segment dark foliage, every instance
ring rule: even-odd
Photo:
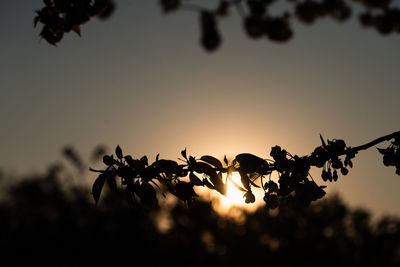
[[[80,36],[81,34],[80,26],[89,21],[93,17],[97,17],[101,19],[107,19],[113,12],[115,5],[112,0],[44,0],[45,7],[35,12],[38,14],[34,19],[34,26],[36,27],[39,22],[43,24],[43,27],[41,31],[40,36],[52,45],[56,45],[63,38],[64,34],[73,31]]]
[[[88,191],[81,187],[69,186],[60,183],[58,171],[51,170],[48,174],[29,178],[8,188],[8,199],[0,204],[0,249],[2,253],[2,262],[10,266],[123,266],[134,264],[150,266],[252,266],[259,264],[275,266],[400,266],[400,220],[390,217],[383,217],[373,223],[370,219],[370,214],[362,210],[351,210],[337,198],[321,201],[304,209],[294,209],[285,205],[272,214],[265,209],[259,209],[254,213],[245,215],[244,220],[236,221],[220,216],[214,211],[209,203],[196,201],[189,210],[179,202],[170,212],[171,225],[168,231],[159,232],[156,221],[158,211],[150,207],[141,206],[129,207],[121,194],[107,194],[98,208],[94,208],[92,201],[88,197]],[[269,183],[268,188],[272,191],[277,191],[276,185]]]
[[[158,155],[154,162],[150,164],[146,155],[139,159],[134,159],[129,155],[124,156],[121,147],[117,146],[115,152],[117,159],[112,155],[105,155],[102,160],[107,167],[104,171],[91,169],[91,171],[100,173],[93,185],[92,191],[94,198],[97,203],[106,180],[111,180],[113,185],[120,183],[122,188],[111,187],[114,191],[122,190],[129,196],[129,200],[135,203],[139,200],[144,204],[157,207],[158,203],[156,189],[162,189],[190,205],[197,196],[194,187],[205,186],[224,195],[227,191],[227,183],[229,179],[240,190],[244,192],[243,196],[245,203],[254,203],[256,199],[253,190],[261,188],[264,192],[264,199],[267,208],[274,209],[281,205],[288,205],[292,207],[308,207],[312,202],[325,196],[324,186],[318,186],[309,173],[311,167],[322,168],[321,178],[325,182],[337,182],[339,174],[346,175],[353,166],[352,160],[358,152],[374,146],[382,142],[392,140],[390,146],[385,149],[378,149],[380,153],[384,155],[383,159],[385,166],[396,166],[396,173],[400,175],[400,151],[399,147],[400,131],[381,137],[361,146],[353,147],[347,146],[344,140],[336,139],[326,141],[320,135],[321,143],[310,155],[302,156],[292,155],[280,146],[273,146],[270,153],[271,159],[264,159],[248,153],[238,154],[230,164],[225,156],[223,164],[219,159],[208,155],[197,158],[188,155],[186,149],[181,152],[183,159],[179,159],[182,164],[172,160],[160,159]],[[241,180],[241,185],[234,183],[231,175],[235,172],[239,173]],[[275,183],[271,178],[272,172],[277,172],[279,179]],[[116,183],[115,178],[121,182]],[[222,175],[226,173],[226,178]],[[201,179],[198,175],[202,175]]]
[[[372,28],[383,35],[400,32],[400,9],[391,0],[302,0],[292,0],[288,1],[278,0],[215,0],[215,8],[206,8],[201,5],[201,0],[197,5],[196,1],[170,0],[158,0],[159,4],[163,12],[168,14],[182,10],[196,12],[200,17],[200,43],[206,51],[214,51],[221,45],[222,39],[218,26],[218,22],[234,10],[241,16],[246,34],[253,39],[259,39],[263,37],[276,42],[285,42],[290,40],[293,35],[291,24],[294,18],[306,24],[312,24],[322,18],[329,17],[339,22],[347,21],[353,13],[355,2],[362,8],[358,15],[359,21],[365,28]],[[63,37],[64,33],[73,31],[80,35],[80,26],[94,17],[105,19],[111,16],[115,8],[114,0],[44,0],[45,7],[37,11],[37,15],[34,20],[34,25],[40,22],[43,26],[40,36],[52,45],[56,45]],[[270,11],[273,4],[283,1],[287,9],[280,15],[272,15]]]

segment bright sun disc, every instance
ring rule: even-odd
[[[229,204],[230,206],[234,205],[238,205],[241,206],[245,204],[244,197],[243,198],[244,192],[240,190],[228,179],[227,182],[227,192],[226,197],[223,197],[222,200],[224,202],[228,202],[225,204]],[[236,172],[232,174],[231,179],[238,185],[242,186],[241,179],[239,173]]]

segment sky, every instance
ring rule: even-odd
[[[206,154],[222,158],[225,154],[231,158],[246,151],[268,159],[271,146],[280,145],[293,154],[307,155],[320,145],[319,133],[329,139],[344,139],[348,145],[356,146],[400,129],[399,89],[400,35],[383,36],[374,31],[363,29],[355,18],[343,24],[325,18],[310,27],[297,22],[293,24],[295,36],[289,43],[277,44],[264,39],[256,41],[246,38],[239,15],[234,13],[219,24],[224,41],[218,51],[207,53],[199,46],[199,29],[198,16],[192,12],[180,12],[164,15],[155,1],[140,0],[136,1],[119,0],[115,15],[106,21],[92,20],[82,27],[82,38],[70,32],[56,48],[39,39],[40,29],[33,29],[34,11],[42,7],[41,0],[1,0],[0,5],[0,124],[0,167],[8,172],[24,173],[43,170],[49,164],[60,159],[60,151],[64,145],[73,145],[86,157],[98,143],[113,149],[118,143],[126,153],[138,158],[146,154],[151,160],[160,152],[160,158],[177,159],[182,149],[187,148],[188,154],[199,157]],[[395,169],[384,166],[380,155],[374,148],[359,154],[354,161],[354,169],[336,183],[328,184],[328,194],[340,193],[349,204],[370,209],[379,214],[400,215],[400,177],[395,174]],[[317,183],[325,184],[318,176]]]

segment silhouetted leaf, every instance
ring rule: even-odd
[[[153,163],[152,165],[156,170],[159,173],[176,173],[178,169],[178,163],[175,161],[162,159]]]
[[[181,151],[181,154],[183,158],[187,160],[187,156],[186,147],[185,149]]]
[[[348,169],[344,167],[342,167],[341,170],[342,175],[347,175],[348,173]]]
[[[200,186],[204,186],[204,183],[192,172],[190,172],[189,177],[189,178],[193,185]]]
[[[114,164],[114,160],[113,155],[110,156],[106,155],[104,156],[103,157],[103,162],[105,165],[110,166]]]
[[[255,197],[253,193],[250,190],[248,191],[244,194],[245,199],[245,203],[254,203],[255,201]]]
[[[250,181],[247,174],[243,172],[239,172],[240,176],[241,176],[241,180],[242,184],[243,185],[245,189],[250,190]]]
[[[326,148],[327,147],[325,142],[321,134],[320,133],[320,138],[322,145],[323,148]]]
[[[74,25],[73,27],[72,25],[72,30],[79,36],[81,37],[81,31],[79,26],[78,25]]]
[[[227,166],[228,164],[228,160],[225,154],[224,158],[224,162]]]
[[[202,31],[201,36],[201,43],[204,49],[208,51],[213,51],[217,49],[220,45],[221,41],[221,39],[217,26],[216,15],[210,12],[204,11],[200,13],[201,31]]]
[[[334,179],[332,180],[336,182],[338,179],[338,175],[336,170],[334,170],[333,173],[332,178]]]
[[[210,180],[214,186],[215,189],[220,193],[224,195],[226,195],[227,190],[227,186],[223,181],[222,173],[218,173],[218,175],[215,171],[209,174]]]
[[[142,182],[141,184],[137,181],[134,188],[134,192],[140,199],[142,203],[150,206],[157,207],[158,207],[158,201],[156,195],[156,190],[147,182]]]
[[[214,190],[215,189],[214,185],[210,183],[208,179],[204,178],[203,177],[203,181],[204,185],[205,185],[210,189]]]
[[[105,7],[98,16],[98,18],[102,20],[106,20],[110,18],[114,12],[116,8],[116,5],[114,1],[112,0],[106,0],[106,4]]]
[[[135,167],[135,160],[131,157],[133,156],[128,155],[126,156],[124,156],[124,158],[127,164],[131,167]]]
[[[101,173],[95,181],[92,187],[92,194],[96,204],[97,206],[103,187],[107,177],[107,174],[103,173]]]
[[[118,159],[122,159],[123,157],[122,150],[118,144],[115,150],[115,153]]]
[[[160,4],[164,12],[166,13],[177,10],[179,8],[180,4],[180,0],[160,0]]]
[[[185,182],[179,181],[178,182],[175,187],[175,193],[178,198],[185,201],[190,202],[194,199],[193,198],[198,196],[195,192],[193,188],[193,184]]]
[[[265,183],[265,184],[264,188],[268,190],[269,193],[275,192],[277,193],[279,189],[277,184],[273,181],[272,180],[270,181]]]
[[[206,174],[210,176],[211,174],[215,173],[215,169],[213,167],[206,163],[202,162],[196,162],[194,170],[195,170],[195,172],[202,174]]]
[[[262,18],[256,17],[246,17],[244,20],[244,27],[246,32],[249,37],[254,38],[259,38],[263,36],[264,36],[265,30],[265,22]]]
[[[223,167],[222,163],[216,158],[212,156],[207,155],[200,157],[200,160],[204,161],[214,166],[219,169],[222,169]]]
[[[241,171],[247,173],[251,173],[255,172],[263,174],[268,172],[269,168],[269,164],[263,159],[249,153],[243,153],[236,156],[235,159],[240,165],[240,167]]]
[[[147,156],[143,156],[140,160],[145,166],[148,166],[148,160]]]
[[[249,180],[251,185],[257,188],[262,188],[258,185],[254,183],[256,182],[253,182],[260,177],[261,177],[261,175],[257,173],[254,173],[250,174]]]

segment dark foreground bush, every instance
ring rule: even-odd
[[[3,261],[8,266],[157,266],[165,265],[206,266],[249,266],[259,264],[271,266],[336,266],[340,264],[347,266],[400,266],[400,222],[397,218],[385,217],[371,222],[370,213],[362,210],[351,210],[337,197],[319,201],[307,208],[301,209],[293,209],[281,207],[272,214],[265,209],[258,209],[255,213],[246,215],[245,221],[237,222],[218,215],[207,202],[197,201],[188,209],[181,201],[171,211],[171,222],[169,231],[163,233],[158,230],[156,220],[159,210],[141,206],[131,207],[117,194],[107,194],[96,208],[86,188],[63,185],[54,172],[47,175],[28,178],[8,188],[8,199],[2,202],[0,209],[0,249]]]

